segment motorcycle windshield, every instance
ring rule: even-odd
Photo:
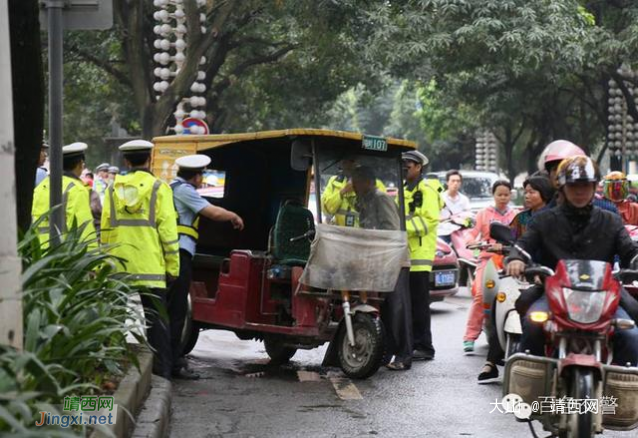
[[[601,261],[581,260],[568,260],[563,262],[565,266],[569,283],[562,286],[581,291],[587,291],[591,292],[603,290],[606,276],[609,268],[609,264]]]

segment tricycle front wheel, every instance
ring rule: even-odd
[[[343,323],[337,335],[338,356],[340,364],[343,371],[348,377],[362,379],[372,376],[379,368],[385,352],[384,331],[383,325],[380,319],[377,315],[366,313],[357,313],[353,318],[352,324],[355,342],[354,346],[350,345],[348,339],[346,325]]]
[[[288,362],[293,357],[297,350],[296,348],[289,347],[285,346],[281,337],[273,336],[268,336],[264,338],[264,343],[265,349],[268,355],[271,359],[271,363],[276,364],[284,364]]]

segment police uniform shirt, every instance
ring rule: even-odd
[[[36,188],[48,175],[48,173],[46,169],[41,167],[38,167],[36,171],[36,175],[35,184]]]
[[[173,189],[175,206],[179,216],[179,224],[189,225],[193,223],[198,213],[211,204],[203,198],[190,183],[186,182],[183,178],[177,177],[174,181],[179,181],[183,183]],[[183,235],[179,235],[179,243],[180,249],[188,251],[191,255],[195,255],[196,249],[196,242],[193,238]]]

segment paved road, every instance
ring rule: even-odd
[[[457,296],[446,302],[433,304],[433,333],[437,355],[433,362],[416,362],[409,372],[393,372],[384,368],[371,378],[363,381],[350,381],[338,370],[327,370],[320,367],[324,350],[298,351],[290,364],[282,367],[270,367],[262,343],[240,341],[231,333],[220,331],[204,331],[191,356],[191,362],[203,378],[193,382],[177,382],[174,386],[171,438],[212,437],[346,437],[378,436],[383,437],[471,437],[490,438],[531,436],[527,425],[515,421],[513,416],[490,411],[494,409],[493,403],[501,398],[501,384],[477,385],[476,379],[487,353],[487,346],[482,336],[478,341],[477,356],[463,356],[462,339],[466,313],[470,300],[468,296]],[[603,437],[626,437],[632,435],[606,432]],[[540,437],[548,434],[537,425]]]

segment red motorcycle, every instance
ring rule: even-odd
[[[620,300],[620,283],[617,278],[637,276],[638,272],[626,270],[613,274],[611,265],[605,262],[582,260],[561,260],[554,271],[546,267],[532,266],[525,271],[526,277],[544,279],[545,294],[549,304],[549,312],[532,312],[529,317],[534,323],[542,324],[546,335],[545,357],[534,356],[528,353],[518,353],[507,359],[503,389],[504,395],[516,394],[521,397],[527,415],[518,417],[529,419],[531,432],[536,436],[530,420],[538,420],[553,437],[592,437],[605,429],[632,430],[638,427],[638,368],[613,364],[613,335],[617,330],[630,329],[636,325],[632,319],[614,319]],[[513,242],[509,228],[492,223],[491,236],[501,242],[510,244],[527,256],[525,252]]]

